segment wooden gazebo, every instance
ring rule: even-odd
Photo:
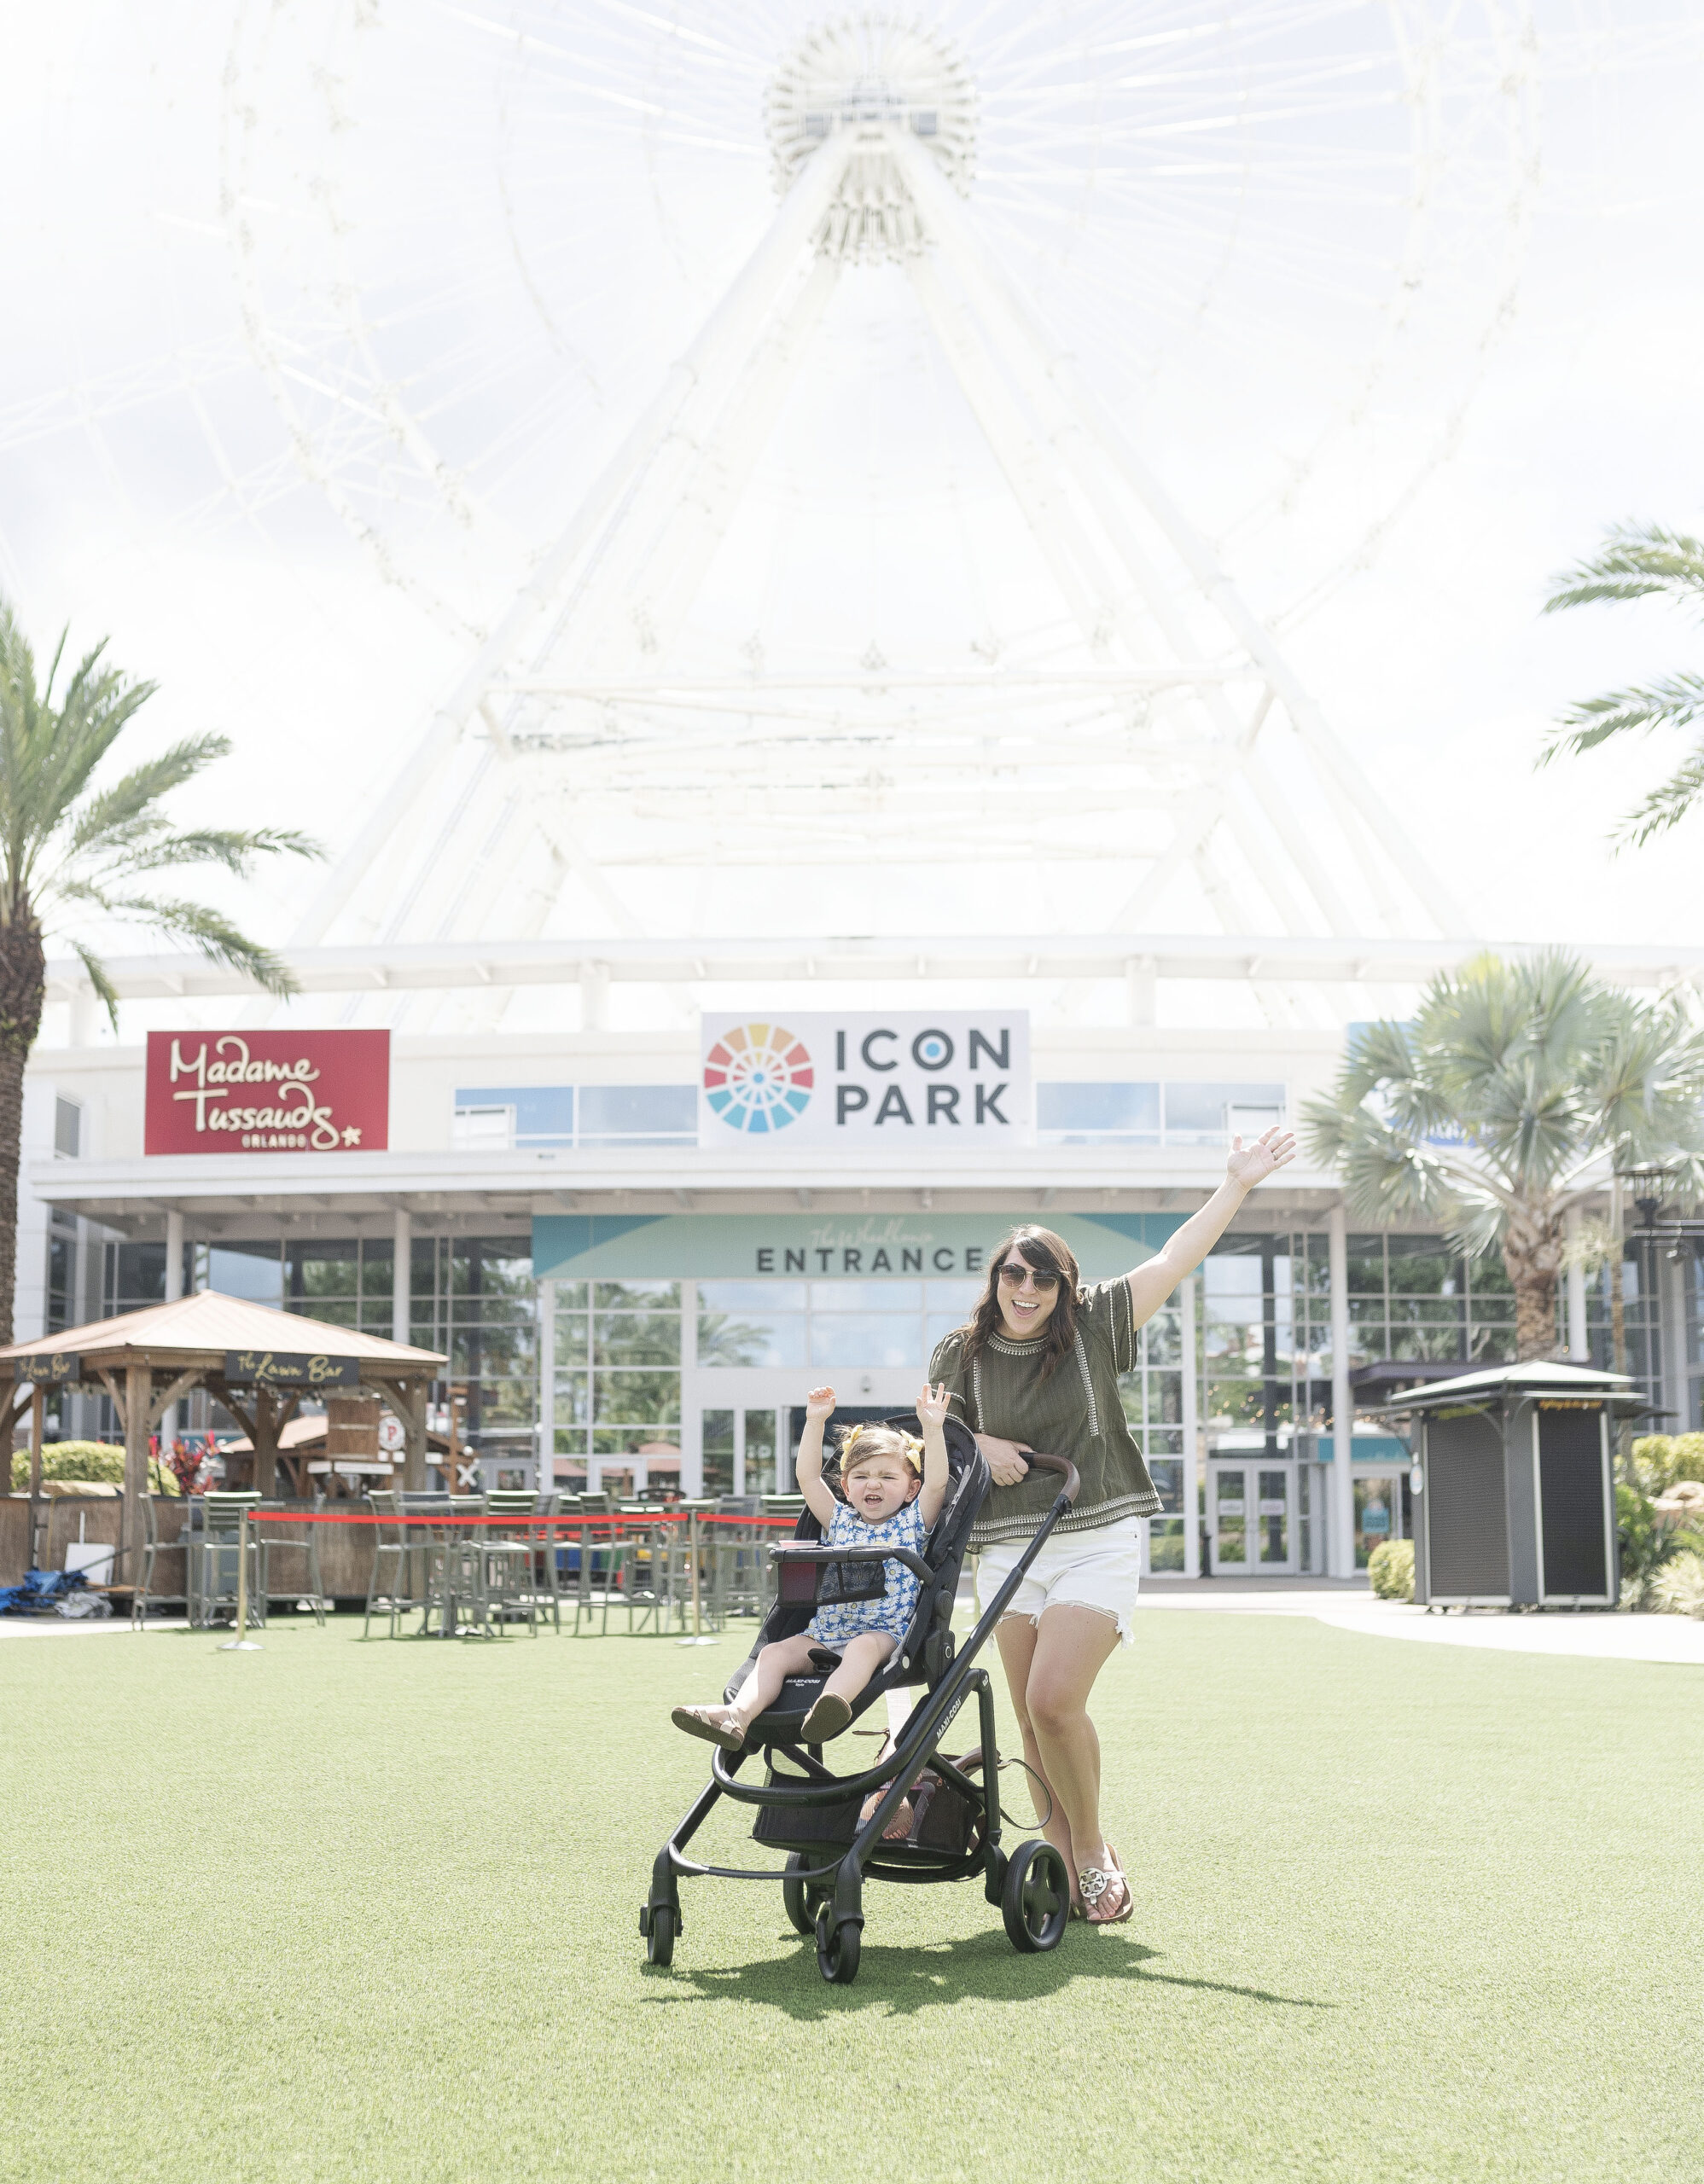
[[[253,1451],[254,1486],[265,1496],[276,1492],[279,1437],[304,1400],[363,1390],[375,1394],[397,1415],[404,1432],[403,1484],[416,1491],[426,1487],[428,1389],[446,1368],[446,1357],[352,1329],[277,1310],[211,1290],[60,1333],[51,1341],[0,1348],[0,1414],[8,1421],[7,1451],[26,1401],[32,1408],[32,1496],[38,1493],[43,1396],[49,1388],[83,1383],[105,1390],[118,1413],[125,1449],[122,1544],[133,1563],[142,1535],[141,1497],[147,1492],[150,1438],[166,1409],[199,1386],[206,1389],[247,1430]]]

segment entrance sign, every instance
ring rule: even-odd
[[[282,1353],[266,1350],[227,1351],[224,1377],[228,1384],[263,1385],[310,1391],[359,1386],[359,1360],[313,1353]]]
[[[986,1278],[989,1252],[1002,1234],[1031,1214],[952,1212],[800,1215],[540,1216],[532,1222],[533,1273],[538,1279],[701,1279],[771,1276],[792,1279]],[[1127,1271],[1160,1247],[1187,1217],[1181,1214],[1061,1214],[1047,1216],[1046,1223],[1070,1244],[1086,1281],[1107,1281]]]
[[[810,1012],[776,1017],[707,1013],[701,1020],[699,1141],[701,1149],[767,1151],[780,1137],[787,1147],[913,1148],[951,1144],[1023,1145],[1033,1141],[1033,1107],[1026,1011],[838,1014]]]
[[[148,1037],[144,1154],[370,1151],[387,1148],[390,1034],[386,1029],[298,1031],[151,1032]]]

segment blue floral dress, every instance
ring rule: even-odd
[[[881,1631],[902,1641],[914,1616],[921,1589],[918,1576],[902,1562],[889,1560],[880,1565],[887,1583],[885,1595],[877,1599],[820,1603],[808,1627],[808,1635],[820,1642],[839,1647],[864,1632]],[[870,1525],[844,1502],[837,1507],[824,1544],[832,1547],[895,1546],[921,1555],[926,1535],[918,1501],[915,1499],[881,1525]]]

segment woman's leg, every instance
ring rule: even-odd
[[[1065,1604],[1045,1609],[1036,1623],[1023,1617],[1005,1617],[996,1633],[1028,1763],[1042,1777],[1054,1809],[1042,1832],[1066,1856],[1074,1899],[1079,1873],[1086,1866],[1107,1867],[1106,1850],[1099,1815],[1100,1754],[1098,1737],[1086,1711],[1087,1699],[1100,1670],[1119,1641],[1116,1619],[1085,1606]],[[1039,1785],[1032,1785],[1038,1818],[1045,1808]]]

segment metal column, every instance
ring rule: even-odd
[[[537,1490],[545,1493],[555,1489],[555,1281],[546,1276],[537,1282],[538,1403]]]
[[[1329,1269],[1332,1342],[1333,1461],[1329,1475],[1328,1575],[1342,1577],[1354,1576],[1352,1479],[1352,1475],[1353,1411],[1349,1380],[1349,1321],[1346,1258],[1346,1209],[1341,1200],[1330,1211],[1329,1221]]]
[[[1201,1577],[1200,1552],[1201,1530],[1199,1463],[1200,1366],[1197,1356],[1197,1276],[1192,1273],[1181,1282],[1182,1412],[1183,1450],[1184,1575],[1189,1577]]]

